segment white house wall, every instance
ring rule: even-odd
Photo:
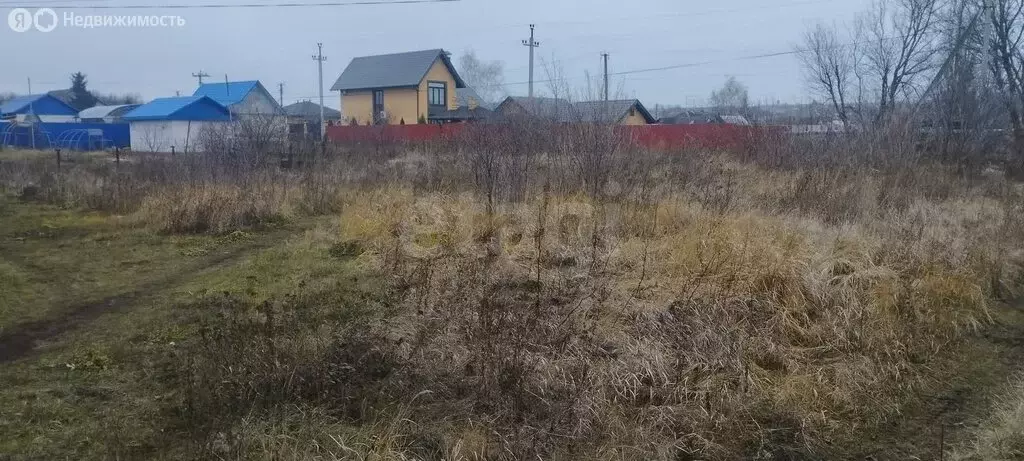
[[[175,152],[202,152],[202,147],[199,140],[205,127],[216,128],[225,124],[227,122],[195,121],[136,121],[130,123],[131,147],[133,151],[146,152],[171,152],[172,145]]]

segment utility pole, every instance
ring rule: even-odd
[[[602,53],[603,62],[604,66],[604,101],[607,102],[609,101],[609,80],[608,65],[609,53]]]
[[[191,75],[196,78],[198,78],[198,84],[201,86],[203,83],[203,77],[207,77],[211,76],[201,70],[197,73],[192,73]]]
[[[318,49],[318,53],[311,58],[315,61],[317,61],[318,67],[318,81],[320,113],[320,120],[319,118],[321,140],[322,142],[325,138],[324,104],[323,87],[323,63],[326,59],[326,57],[322,55],[322,43],[317,42]]]
[[[35,118],[34,107],[30,102],[29,109],[29,113],[33,115],[33,119],[29,121],[31,124],[30,126],[31,146],[33,150],[36,148],[34,127],[35,127]],[[28,94],[30,95],[32,94],[31,83],[31,78],[29,77],[27,78],[28,88]]]
[[[522,44],[530,48],[529,55],[529,83],[528,96],[533,99],[534,93],[534,52],[535,48],[539,47],[540,43],[534,40],[534,33],[535,25],[530,23],[530,37],[528,41],[523,39]]]
[[[224,74],[225,84],[225,92],[228,97],[230,97],[230,86],[229,81],[228,74]],[[233,118],[229,107],[229,121],[233,121]]]
[[[278,84],[279,88],[279,102],[282,107],[284,107],[283,91],[284,87],[284,83],[283,82]]]

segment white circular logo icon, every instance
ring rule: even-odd
[[[42,8],[37,10],[33,17],[36,29],[41,32],[49,32],[53,30],[57,27],[57,14],[53,9],[47,8]]]
[[[23,8],[16,8],[9,13],[8,20],[9,27],[16,32],[24,32],[30,29],[33,24],[33,15],[27,10]],[[56,18],[55,13],[53,18]]]

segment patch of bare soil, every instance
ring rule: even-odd
[[[866,432],[864,440],[850,450],[851,459],[879,460],[937,460],[948,459],[948,450],[970,439],[978,425],[988,417],[992,407],[992,400],[1004,390],[1010,377],[1024,369],[1024,304],[1018,302],[1014,305],[1000,305],[994,311],[995,324],[969,337],[940,363],[934,369],[936,382],[898,416],[882,427]]]
[[[269,235],[255,242],[230,251],[208,255],[178,272],[139,285],[133,290],[96,301],[73,305],[61,310],[62,316],[15,325],[0,334],[0,364],[9,363],[33,355],[39,342],[46,341],[78,328],[105,314],[132,308],[142,300],[153,294],[178,285],[204,273],[234,264],[250,253],[270,246],[275,239]]]

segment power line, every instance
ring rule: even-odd
[[[191,4],[119,5],[112,5],[108,4],[102,5],[93,4],[75,5],[68,4],[46,5],[47,8],[64,9],[95,9],[102,10],[125,9],[221,9],[244,8],[286,8],[319,7],[363,6],[376,5],[398,5],[458,2],[462,0],[357,0],[355,1],[307,2],[259,3],[249,3],[231,4],[227,3]],[[28,8],[33,8],[36,6],[24,4],[13,3],[5,6]]]
[[[751,7],[750,6],[731,8],[724,8],[701,11],[689,11],[674,13],[662,13],[654,15],[636,16],[614,16],[613,21],[632,21],[656,19],[682,17],[689,18],[703,16],[710,16],[748,12],[755,10],[784,8],[787,7],[826,3],[833,3],[845,0],[799,0],[777,4],[768,4]],[[537,21],[536,24],[545,25],[553,25],[590,24],[599,21],[593,20],[585,19],[583,20],[573,20]],[[520,23],[518,24],[509,24],[505,27],[520,27],[525,24]]]
[[[748,60],[752,60],[794,55],[807,51],[803,49],[793,49],[793,50],[774,52],[723,59],[711,60],[680,64],[648,68],[635,69],[617,72],[608,74],[613,76],[656,72],[679,69],[697,67],[706,65]],[[876,40],[865,40],[858,42],[852,42],[839,45],[839,47],[847,47],[870,43]],[[894,36],[890,37],[884,37],[877,40],[893,40],[905,38],[905,36]],[[534,83],[546,83],[556,81],[559,79],[548,79],[546,80],[534,81]],[[511,82],[504,85],[521,85],[529,82]]]
[[[662,71],[693,67],[697,67],[710,64],[766,58],[797,54],[802,50],[790,50],[792,51],[778,52],[724,59],[703,61],[681,64],[657,67],[636,69],[611,73],[607,74],[610,76],[627,75]],[[535,83],[545,83],[555,81],[557,79],[549,79],[545,80],[535,81]],[[513,82],[511,83],[505,83],[505,85],[521,85],[529,82]]]

